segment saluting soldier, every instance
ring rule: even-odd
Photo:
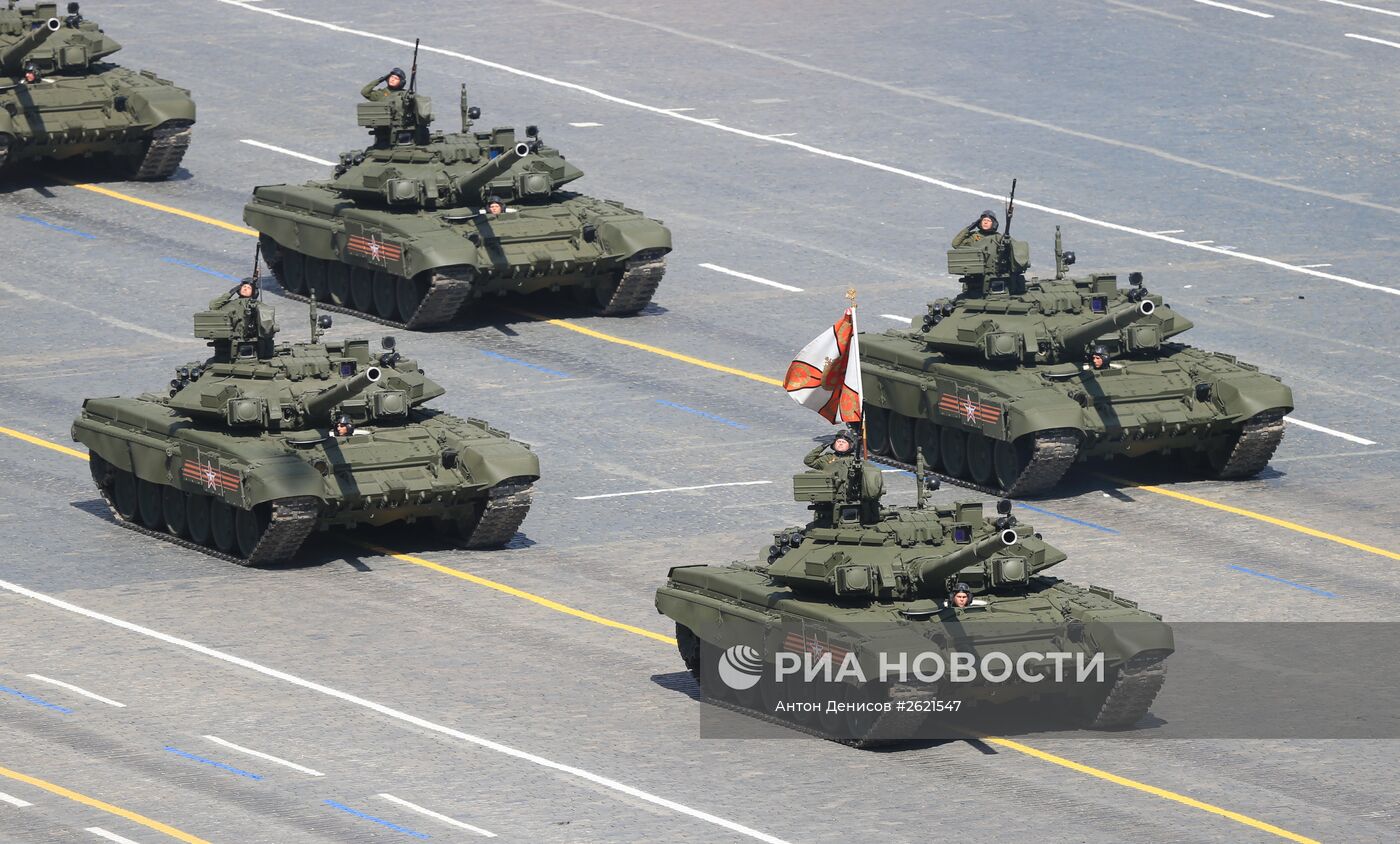
[[[361,93],[364,98],[371,101],[376,101],[384,99],[404,90],[406,82],[406,75],[401,68],[395,67],[383,76],[368,83],[361,89]],[[385,83],[385,88],[379,88],[380,83]]]
[[[998,221],[993,211],[989,210],[984,210],[976,221],[965,229],[959,231],[954,237],[951,245],[955,248],[971,242],[975,242],[995,234],[998,229]]]

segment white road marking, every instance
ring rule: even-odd
[[[394,803],[410,810],[458,828],[473,832],[488,838],[497,837],[495,833],[460,821],[417,805],[387,793],[379,793],[379,797]]]
[[[277,764],[281,765],[305,774],[316,777],[324,776],[324,774],[315,770],[289,761],[285,759],[238,745],[213,735],[204,735],[203,738],[227,748],[239,752]]]
[[[1274,15],[1240,7],[1213,0],[1192,0],[1195,2],[1205,5],[1263,18],[1269,19],[1274,17]]]
[[[1333,265],[1330,263],[1318,263],[1320,264],[1304,265],[1299,265],[1300,267],[1305,268],[1318,268],[1329,267]]]
[[[1202,245],[1211,244],[1215,242],[1212,240],[1202,240],[1198,241],[1192,241],[1191,243],[1194,245]],[[1225,247],[1219,247],[1221,250],[1225,249]]]
[[[771,138],[782,138],[793,137],[798,133],[794,132],[790,132],[786,133],[778,133],[765,136]]]
[[[329,166],[334,166],[335,162],[323,159],[252,139],[240,139],[242,143],[318,164]],[[276,11],[270,9],[266,10],[259,9],[259,11]]]
[[[116,708],[125,708],[125,704],[94,693],[68,683],[36,674],[27,674],[29,678],[50,684],[73,692]]]
[[[0,802],[6,803],[19,808],[31,807],[33,804],[0,791]]]
[[[567,125],[578,128],[591,128],[604,126],[603,124],[596,122],[572,122]]]
[[[1307,429],[1323,433],[1362,445],[1376,445],[1376,442],[1365,438],[1312,423],[1301,420],[1291,416],[1286,416],[1285,421]]]
[[[905,323],[912,324],[912,318],[910,318],[892,314],[880,314],[880,317],[896,321],[900,321]]]
[[[683,107],[679,108],[660,109],[663,111],[669,113],[680,113],[693,111],[696,110],[692,107]]]
[[[775,104],[787,102],[787,100],[780,98],[760,98],[756,99],[751,99],[750,102],[754,104]]]
[[[999,201],[1004,200],[1004,195],[963,186],[905,169],[834,151],[786,138],[780,138],[719,123],[702,121],[671,109],[660,108],[606,93],[578,83],[573,83],[448,49],[422,45],[422,51],[459,59],[477,65],[587,95],[611,103],[636,109],[747,138],[783,146],[833,160],[840,161],[899,176],[966,195]],[[1028,201],[1022,201],[1020,207],[1103,228],[1226,256],[1312,277],[1335,281],[1364,289],[1400,296],[1400,289],[1315,270],[1305,269],[1274,259],[1242,252],[1232,252]],[[322,21],[249,5],[237,0],[214,0],[225,5],[346,34],[411,48],[413,44],[403,39],[327,23]]]
[[[1395,17],[1400,17],[1400,11],[1381,8],[1338,0],[1318,0],[1318,2],[1359,10]]]
[[[581,768],[561,763],[491,740],[436,723],[334,688],[327,686],[221,651],[85,608],[1,579],[0,589],[56,608],[248,670],[276,680],[374,712],[394,720],[576,778],[769,844],[788,844],[780,838]]]
[[[583,496],[576,496],[573,500],[590,500],[620,497],[700,490],[725,487],[761,485],[771,484],[773,482],[766,480],[757,481],[718,483],[702,485],[660,489],[655,489]]]
[[[1346,33],[1345,37],[1369,42],[1400,49],[1400,43],[1364,35],[1351,33]]]
[[[802,288],[789,285],[733,270],[709,263],[701,263],[699,266],[721,273],[747,280],[770,286],[792,292],[804,292]]]
[[[1184,233],[1186,230],[1177,229],[1172,230],[1161,230],[1152,233],[1155,234],[1164,235],[1173,234],[1177,234]]]
[[[70,308],[114,327],[150,336],[160,340],[184,345],[198,342],[187,337],[177,336],[136,324],[73,304],[66,300],[18,287],[5,281],[0,281],[0,290],[30,301],[39,301],[51,304],[55,304]]]
[[[114,842],[117,844],[137,844],[139,843],[106,830],[100,827],[88,827],[86,831],[106,840]]]

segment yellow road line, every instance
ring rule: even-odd
[[[1141,490],[1252,519],[1359,550],[1395,560],[1400,561],[1400,553],[1384,549],[1286,520],[1227,504],[1154,485],[1140,484],[1109,476],[1102,476],[1121,486]]]
[[[72,448],[37,437],[6,427],[0,426],[0,433],[23,441],[38,446],[85,460],[89,459],[87,454]]]
[[[188,844],[209,844],[208,841],[132,811],[95,799],[59,785],[5,768],[0,766],[0,776],[28,784],[73,801],[141,825]]]
[[[783,386],[781,380],[697,358],[655,346],[611,335],[574,323],[561,319],[548,318],[523,310],[511,308],[509,309],[535,320],[576,332],[592,338],[636,349],[696,366],[744,378],[773,386]]]
[[[451,576],[528,601],[558,612],[604,626],[618,629],[651,639],[671,644],[676,644],[675,638],[574,608],[542,596],[419,557],[368,543],[355,543],[395,559]]]
[[[1123,777],[1052,754],[1011,740],[1000,738],[985,738],[986,742],[1010,749],[1069,769],[1226,818],[1242,824],[1300,844],[1321,844],[1315,839],[1309,838],[1248,816],[1235,812],[1164,789]]]
[[[258,233],[251,229],[214,218],[144,199],[93,184],[75,182],[61,177],[52,176],[57,180],[74,187],[112,198],[217,227],[233,232],[256,237]]]
[[[985,741],[1082,773],[1221,816],[1302,844],[1320,844],[1314,840],[1250,817],[1167,790],[1123,777],[1006,739],[988,737]],[[416,556],[402,553],[368,543],[356,543],[366,548],[402,561],[496,590],[570,616],[672,645],[677,643],[675,638],[577,609],[545,597]],[[83,454],[68,448],[0,426],[0,432],[14,436],[31,443],[85,458]]]

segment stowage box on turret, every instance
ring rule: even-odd
[[[630,315],[645,309],[664,273],[664,257],[671,249],[671,234],[662,224],[616,202],[596,199],[562,189],[584,174],[558,151],[544,144],[532,125],[519,137],[513,128],[471,131],[479,110],[467,105],[465,85],[461,95],[462,132],[432,132],[433,110],[430,100],[409,87],[358,106],[359,122],[375,137],[372,147],[342,155],[330,181],[257,187],[243,214],[248,225],[260,232],[263,249],[285,291],[297,298],[314,294],[331,309],[361,313],[381,322],[416,329],[446,323],[469,301],[488,295],[568,289],[603,315]],[[498,213],[491,212],[491,199],[501,202]]]
[[[795,499],[809,503],[815,517],[807,525],[779,530],[755,563],[678,566],[655,596],[657,610],[675,621],[679,651],[709,699],[830,738],[859,745],[917,738],[944,738],[979,729],[1016,730],[1030,727],[1001,705],[1033,702],[1036,722],[1053,709],[1057,728],[1123,729],[1135,725],[1146,713],[1165,679],[1165,660],[1174,650],[1172,631],[1159,617],[1101,587],[1079,587],[1044,574],[1067,557],[1011,513],[1010,500],[1001,500],[994,516],[985,516],[981,502],[960,501],[947,506],[930,506],[920,457],[918,506],[884,507],[882,474],[852,447],[841,457],[816,448],[807,458],[812,470],[794,477]],[[957,652],[974,656],[984,675],[959,678]],[[1093,665],[1097,674],[1076,674],[1070,665]]]
[[[313,314],[311,343],[276,344],[273,310],[256,298],[256,286],[249,280],[195,316],[195,335],[211,342],[213,356],[178,368],[167,392],[130,398],[89,398],[73,426],[72,437],[89,449],[92,477],[117,520],[124,525],[243,565],[262,565],[290,559],[313,530],[426,521],[471,548],[501,547],[511,539],[526,515],[540,463],[530,448],[478,419],[461,419],[423,406],[445,392],[412,360],[400,355],[391,336],[374,352],[366,339],[321,342],[319,332],[330,325],[330,316]]]
[[[0,12],[0,167],[24,161],[99,156],[111,159],[130,179],[161,180],[174,175],[188,146],[196,108],[188,92],[148,71],[131,71],[106,61],[122,46],[81,14],[77,2],[68,3],[66,16],[59,19],[55,2],[40,2],[30,7],[18,7],[11,1]]]
[[[1183,453],[1208,476],[1234,480],[1253,476],[1265,467],[1283,436],[1284,417],[1293,407],[1292,391],[1277,378],[1233,357],[1172,341],[1193,324],[1144,288],[1142,273],[1130,273],[1128,287],[1121,287],[1114,274],[1066,275],[1075,255],[1061,249],[1057,232],[1055,278],[1026,277],[1030,253],[1025,243],[994,233],[948,251],[949,273],[961,276],[962,292],[952,299],[935,300],[914,330],[894,330],[860,337],[870,451],[912,464],[916,447],[922,447],[934,469],[950,479],[989,492],[1015,496],[1040,494],[1052,489],[1075,461],[1095,457],[1135,457],[1155,452]]]

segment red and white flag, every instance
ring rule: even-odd
[[[859,422],[862,418],[862,384],[855,307],[847,308],[838,321],[802,349],[788,369],[783,386],[796,402],[817,412],[834,424],[838,422]]]

